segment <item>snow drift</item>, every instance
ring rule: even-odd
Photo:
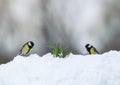
[[[10,62],[9,63],[0,65],[0,85],[120,85],[120,52],[114,51],[110,51],[110,52],[99,55],[77,55],[71,54],[66,58],[56,58],[50,53],[47,54],[42,57],[36,54],[32,54],[28,57],[17,56]]]

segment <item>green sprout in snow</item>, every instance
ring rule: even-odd
[[[55,57],[65,58],[66,57],[71,53],[66,50],[68,49],[65,49],[60,46],[52,45],[51,49],[52,47],[52,53],[54,56]]]

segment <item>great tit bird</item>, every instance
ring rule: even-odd
[[[99,54],[99,53],[96,49],[96,48],[89,44],[87,44],[85,45],[87,52],[88,50],[89,54]]]
[[[33,48],[34,44],[32,41],[27,41],[29,42],[25,43],[20,51],[19,55],[24,56],[25,56],[29,53],[32,48]]]

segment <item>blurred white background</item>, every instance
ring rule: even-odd
[[[0,0],[0,59],[0,63],[6,62],[10,59],[17,55],[17,54],[23,45],[25,43],[30,40],[32,40],[35,44],[35,46],[31,52],[32,53],[36,53],[40,55],[42,55],[50,51],[49,46],[51,46],[51,42],[55,44],[60,45],[66,48],[67,48],[74,53],[87,54],[86,50],[84,46],[88,43],[89,43],[96,47],[100,53],[102,53],[111,50],[120,50],[120,44],[119,46],[120,40],[119,38],[120,34],[120,1],[118,0],[66,0]]]

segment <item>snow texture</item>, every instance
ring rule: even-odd
[[[50,53],[47,54],[42,57],[36,54],[32,54],[28,57],[17,56],[11,61],[9,63],[0,65],[0,85],[120,85],[120,52],[118,51],[112,51],[99,55],[78,55],[70,54],[68,57],[64,58],[56,58]]]

